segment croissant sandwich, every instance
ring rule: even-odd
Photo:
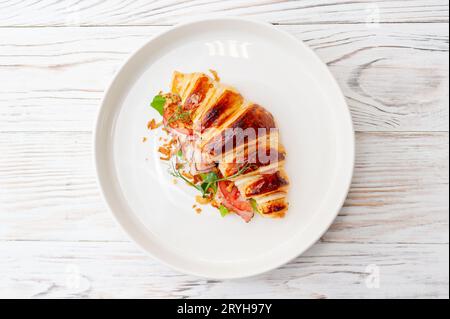
[[[272,114],[261,106],[247,100],[235,89],[221,83],[216,72],[212,71],[213,77],[200,73],[185,74],[174,72],[170,93],[161,93],[154,98],[152,105],[163,117],[164,130],[170,135],[171,140],[159,149],[165,160],[171,161],[171,174],[199,190],[200,194],[196,200],[201,204],[209,203],[218,208],[223,217],[233,212],[248,222],[257,214],[266,217],[278,218],[283,217],[288,209],[287,196],[289,181],[284,168],[286,152],[279,140],[279,133]]]

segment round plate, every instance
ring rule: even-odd
[[[279,267],[305,251],[329,228],[344,202],[351,182],[354,159],[354,135],[350,113],[340,89],[326,67],[310,49],[293,37],[268,24],[240,19],[208,19],[178,26],[154,38],[132,55],[116,75],[105,95],[98,117],[95,136],[95,155],[97,174],[104,197],[115,217],[132,239],[155,258],[180,271],[204,277],[220,279],[252,276]],[[213,207],[204,207],[202,214],[197,214],[192,207],[195,202],[195,190],[181,182],[175,184],[167,171],[167,163],[160,160],[157,150],[159,133],[145,128],[151,118],[160,119],[160,115],[149,106],[152,99],[160,90],[168,92],[173,71],[187,72],[208,72],[209,68],[217,71],[223,83],[234,86],[248,99],[262,105],[274,115],[280,129],[281,139],[287,151],[286,169],[291,181],[289,197],[290,208],[284,220],[256,217],[247,225],[236,215],[229,215],[224,218]]]

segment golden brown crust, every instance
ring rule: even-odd
[[[183,87],[186,83],[185,79],[186,75],[179,72],[175,71],[173,75],[171,92],[180,96],[181,96],[181,92],[183,91]]]
[[[209,109],[204,112],[201,119],[201,124],[200,133],[204,133],[208,129],[212,127],[219,127],[227,120],[229,116],[235,112],[235,110],[241,106],[244,100],[242,96],[238,93],[230,90],[225,90],[221,96],[211,105]]]
[[[257,181],[253,182],[246,187],[245,192],[245,197],[252,198],[256,196],[260,196],[272,193],[272,192],[277,191],[284,189],[285,186],[290,185],[287,179],[280,171],[270,174],[262,174]]]
[[[262,215],[266,217],[277,218],[283,217],[288,209],[289,205],[286,201],[287,194],[284,192],[279,192],[263,197],[257,198],[256,200],[258,203],[258,207]]]
[[[267,129],[276,128],[275,122],[273,116],[266,110],[262,107],[256,104],[254,104],[247,108],[247,109],[237,120],[230,124],[230,128],[239,128],[244,130],[250,128],[254,129],[258,132],[258,129]]]
[[[194,86],[187,96],[185,101],[184,102],[183,108],[186,110],[195,110],[203,101],[212,85],[210,79],[206,76],[200,76],[197,80]]]
[[[230,115],[231,120],[229,120],[224,124],[222,126],[216,127],[216,132],[211,137],[207,136],[205,138],[206,142],[204,147],[205,151],[209,153],[213,156],[226,153],[227,150],[237,148],[244,144],[248,144],[254,140],[269,134],[271,129],[276,129],[275,123],[272,115],[259,105],[253,104],[246,107],[244,111],[234,118]],[[241,134],[242,138],[236,138],[237,134]]]

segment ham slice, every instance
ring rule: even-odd
[[[253,218],[254,214],[253,209],[249,202],[243,199],[238,189],[235,187],[233,182],[227,181],[219,182],[217,194],[217,197],[220,203],[225,206],[229,210],[234,212],[242,218],[245,222],[249,222]]]

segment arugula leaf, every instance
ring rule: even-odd
[[[200,186],[203,191],[203,196],[207,195],[207,194],[211,193],[210,189],[212,189],[212,195],[214,195],[217,193],[217,189],[218,189],[217,183],[213,182],[208,182],[210,183],[204,182]]]
[[[216,192],[217,194],[217,189],[218,187],[217,182],[219,178],[217,174],[215,172],[211,172],[207,174],[200,174],[201,177],[203,181],[201,184],[201,189],[202,187],[204,196],[211,192],[208,190],[212,189],[213,191],[213,196]]]
[[[184,157],[183,156],[183,153],[181,149],[177,152],[177,156],[180,158]]]
[[[261,215],[263,214],[259,211],[259,210],[257,206],[257,204],[256,200],[252,198],[251,200],[250,198],[250,203],[255,213],[257,213]]]
[[[214,184],[211,184],[210,188],[212,188],[215,195],[217,192],[218,188],[218,184],[216,183],[212,183]]]
[[[221,205],[219,208],[220,213],[222,217],[223,217],[227,216],[230,212],[225,206]]]
[[[156,95],[153,100],[151,104],[151,108],[152,107],[160,113],[160,115],[163,115],[164,111],[164,106],[166,102],[166,100],[163,96],[159,95]]]
[[[209,172],[211,173],[206,174],[206,176],[202,177],[203,181],[206,182],[211,183],[215,182],[219,179],[218,175],[214,172]]]
[[[203,195],[205,195],[207,192],[209,188],[210,184],[211,183],[203,182],[200,186],[202,190]]]

